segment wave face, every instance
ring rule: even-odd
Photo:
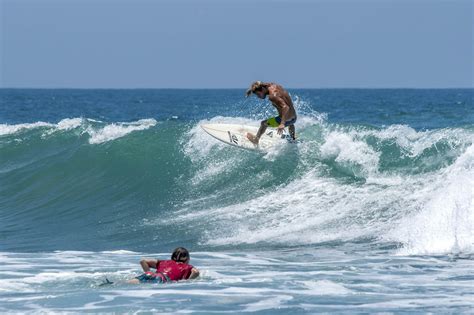
[[[6,113],[0,124],[0,236],[4,251],[150,249],[167,251],[170,247],[184,244],[198,250],[271,247],[286,248],[297,246],[336,246],[342,243],[391,249],[401,255],[452,253],[472,253],[474,246],[474,134],[472,90],[422,91],[404,90],[305,90],[292,92],[299,115],[297,126],[300,143],[279,147],[264,155],[231,147],[209,137],[198,125],[208,122],[258,124],[261,118],[275,114],[269,105],[257,106],[258,100],[242,101],[239,91],[151,91],[60,91],[2,90]],[[35,109],[25,115],[24,106]],[[57,101],[49,101],[53,93]]]

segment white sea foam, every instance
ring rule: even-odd
[[[343,285],[327,280],[316,281],[312,280],[306,281],[300,281],[311,293],[311,295],[344,295],[352,293],[352,291],[344,287]]]
[[[245,305],[245,309],[243,309],[243,312],[256,312],[265,310],[278,309],[287,302],[293,299],[293,297],[289,295],[276,295],[278,296],[273,296],[269,298],[264,298],[257,302]]]
[[[299,248],[295,250],[270,250],[254,252],[193,252],[193,264],[202,271],[199,279],[175,283],[130,285],[125,282],[137,273],[139,256],[123,252],[87,252],[19,253],[1,253],[3,269],[7,271],[28,270],[28,275],[5,275],[0,281],[0,312],[69,312],[74,313],[87,311],[107,313],[125,309],[136,312],[155,310],[160,313],[213,312],[217,311],[233,312],[237,310],[251,312],[279,310],[304,310],[315,313],[321,311],[356,310],[397,311],[403,305],[404,310],[416,310],[421,307],[426,310],[460,307],[459,310],[467,309],[473,300],[469,294],[472,284],[468,281],[472,265],[471,260],[460,260],[456,262],[438,258],[389,256],[368,250],[361,253],[349,252],[352,246],[344,248]],[[57,259],[75,256],[87,260],[79,265]],[[97,286],[106,276],[113,282],[112,286]],[[401,301],[400,305],[386,302],[395,296]],[[169,255],[164,253],[147,253],[151,257]],[[430,300],[430,296],[438,296],[439,300]],[[344,305],[340,305],[340,298],[344,298]],[[160,307],[156,310],[157,302]]]
[[[191,183],[194,185],[198,185],[204,181],[219,174],[221,174],[229,170],[232,166],[232,164],[231,164],[226,161],[218,161],[211,166],[206,168],[202,170],[203,171],[198,173],[191,179]]]
[[[354,166],[358,166],[362,167],[361,172],[364,177],[368,177],[369,174],[375,174],[378,170],[378,165],[380,157],[380,153],[375,151],[363,141],[355,139],[348,134],[336,131],[335,131],[328,134],[323,145],[320,147],[322,159],[332,159],[340,165],[342,166],[347,165],[349,169],[354,169]]]
[[[465,252],[470,253],[474,252],[474,145],[471,145],[462,156],[458,158],[454,164],[448,167],[439,175],[434,188],[428,195],[428,200],[419,212],[411,214],[402,220],[400,225],[388,236],[405,244],[399,253],[403,255],[408,254],[437,254]]]
[[[390,207],[394,199],[400,198],[409,192],[410,188],[402,186],[387,195],[386,190],[379,186],[374,185],[370,187],[342,186],[336,181],[318,177],[316,173],[312,172],[299,179],[275,191],[245,202],[221,208],[208,209],[199,213],[193,212],[194,221],[197,215],[219,219],[227,228],[214,233],[212,239],[206,240],[210,244],[221,245],[225,244],[254,243],[264,241],[284,243],[305,244],[341,239],[351,239],[379,232],[386,227],[383,221],[379,222],[372,219],[379,212]],[[391,214],[396,218],[398,214]],[[277,204],[272,200],[278,200]]]
[[[83,123],[83,118],[65,118],[60,121],[56,124],[45,122],[40,121],[33,123],[16,124],[12,125],[6,124],[0,124],[0,135],[7,135],[14,134],[19,132],[24,131],[40,128],[47,128],[47,134],[50,134],[54,132],[59,130],[61,131],[65,131],[73,129],[80,127]]]
[[[43,284],[47,282],[56,281],[65,281],[77,279],[82,277],[91,278],[94,276],[90,273],[82,273],[75,271],[55,271],[53,272],[43,272],[37,273],[28,277],[23,278],[22,282],[28,284]]]
[[[101,252],[104,254],[108,254],[125,255],[134,255],[138,254],[137,252],[126,250],[116,250],[112,251],[105,251]]]
[[[68,118],[61,120],[56,126],[58,130],[69,130],[74,129],[80,127],[83,123],[83,119],[81,118]]]
[[[65,118],[55,124],[41,121],[32,123],[8,125],[10,124],[0,124],[0,136],[13,134],[29,130],[37,129],[41,128],[45,129],[42,136],[45,137],[53,134],[57,132],[63,132],[81,128],[82,134],[86,133],[90,135],[89,142],[91,144],[98,144],[117,139],[122,137],[134,131],[145,130],[156,125],[157,121],[154,119],[143,119],[133,122],[117,122],[102,126],[104,123],[100,121],[92,119],[76,118]]]
[[[122,137],[132,132],[137,131],[149,129],[157,124],[157,121],[154,119],[143,119],[135,122],[125,123],[113,123],[106,126],[102,128],[97,129],[90,127],[87,131],[91,137],[90,136],[89,143],[92,144],[99,144],[117,139]]]
[[[436,147],[436,144],[444,141],[449,144],[452,148],[458,147],[473,141],[473,133],[461,128],[453,129],[449,128],[423,131],[418,131],[406,125],[393,125],[381,130],[373,130],[355,131],[359,137],[365,138],[369,136],[373,136],[380,140],[393,140],[399,147],[403,149],[403,154],[410,157],[416,157],[422,154],[427,148]]]
[[[55,127],[55,125],[50,123],[44,122],[39,121],[39,122],[32,123],[16,124],[12,125],[6,124],[0,124],[0,136],[12,134],[14,134],[21,131],[30,130],[32,129],[49,127],[50,128]]]

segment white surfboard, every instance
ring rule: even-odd
[[[221,124],[215,123],[213,124],[202,124],[201,126],[203,130],[213,137],[227,144],[246,149],[255,150],[268,151],[270,148],[279,143],[294,142],[286,130],[284,131],[282,135],[278,135],[276,128],[267,128],[266,132],[261,137],[258,145],[253,144],[247,137],[247,133],[256,134],[259,128],[257,127],[244,125],[230,124]]]

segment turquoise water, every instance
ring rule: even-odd
[[[298,112],[297,133],[301,141],[296,145],[286,145],[262,155],[224,145],[203,132],[198,124],[209,122],[258,124],[261,119],[276,114],[272,106],[255,98],[245,100],[242,90],[28,90],[2,89],[0,95],[0,311],[110,312],[127,311],[222,313],[229,312],[287,313],[294,312],[470,312],[473,306],[474,184],[474,121],[473,90],[290,90]],[[198,280],[176,284],[132,286],[123,283],[140,272],[138,262],[141,256],[167,258],[176,245],[189,248],[193,264],[203,272]],[[97,286],[105,276],[116,283],[107,287]]]

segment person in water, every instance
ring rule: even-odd
[[[171,256],[171,260],[143,259],[140,262],[144,273],[133,279],[127,282],[135,284],[142,283],[162,283],[182,280],[193,279],[199,276],[199,270],[189,264],[190,258],[188,250],[182,247],[178,247],[173,252]],[[150,267],[156,269],[156,272],[150,271]]]
[[[295,124],[297,117],[293,103],[287,91],[280,85],[273,83],[266,83],[259,81],[255,81],[246,92],[246,97],[250,96],[252,93],[261,99],[268,97],[272,104],[277,110],[279,115],[262,121],[259,129],[256,135],[247,132],[247,138],[254,144],[258,145],[261,135],[264,133],[268,126],[278,128],[278,134],[282,134],[285,127],[288,127],[291,136],[294,141],[296,139],[295,128],[294,124]]]

